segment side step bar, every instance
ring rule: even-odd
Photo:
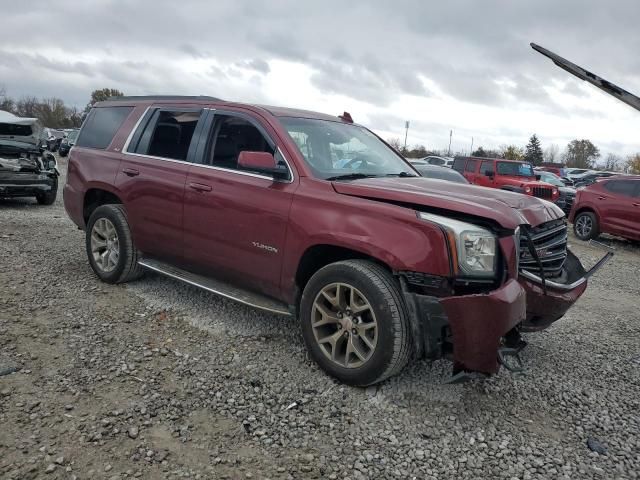
[[[178,280],[240,303],[276,314],[289,316],[292,314],[287,305],[265,296],[242,289],[236,287],[226,283],[187,271],[154,259],[145,258],[138,261],[138,264],[145,268]]]

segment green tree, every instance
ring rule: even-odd
[[[91,94],[91,98],[89,103],[85,109],[85,112],[88,112],[94,104],[101,101],[105,101],[111,97],[115,97],[124,96],[124,93],[116,89],[108,88],[94,90]]]
[[[530,138],[529,143],[525,146],[524,160],[532,164],[537,166],[542,164],[543,160],[543,151],[541,147],[541,143],[536,134],[533,134]]]
[[[504,147],[501,153],[501,157],[505,159],[514,160],[522,160],[524,157],[523,149],[514,145],[510,145],[505,147]]]
[[[567,149],[564,156],[567,167],[580,168],[592,168],[595,161],[600,155],[599,149],[589,140],[585,139],[579,140],[576,139],[571,141],[567,146]]]
[[[471,156],[476,157],[487,158],[488,156],[487,152],[486,152],[482,146],[481,146],[471,153]]]

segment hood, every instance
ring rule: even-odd
[[[370,178],[347,181],[333,181],[333,187],[337,193],[388,202],[410,204],[425,207],[425,210],[434,209],[479,217],[497,222],[502,228],[513,229],[525,223],[536,226],[542,223],[564,217],[564,211],[550,202],[526,195],[497,189],[435,180],[423,177],[393,178]]]

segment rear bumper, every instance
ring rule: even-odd
[[[19,173],[15,174],[0,174],[0,197],[12,197],[33,196],[51,191],[54,187],[57,175],[56,173],[42,173],[38,174],[34,173]]]

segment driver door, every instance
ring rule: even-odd
[[[256,119],[240,113],[215,111],[210,116],[205,127],[207,141],[198,161],[190,167],[186,182],[184,209],[184,257],[191,268],[207,275],[245,286],[253,290],[276,298],[280,298],[280,278],[289,213],[294,192],[298,184],[290,167],[290,177],[286,180],[276,180],[268,175],[245,170],[238,166],[238,156],[241,151],[260,151],[273,153],[286,163],[274,139]]]

